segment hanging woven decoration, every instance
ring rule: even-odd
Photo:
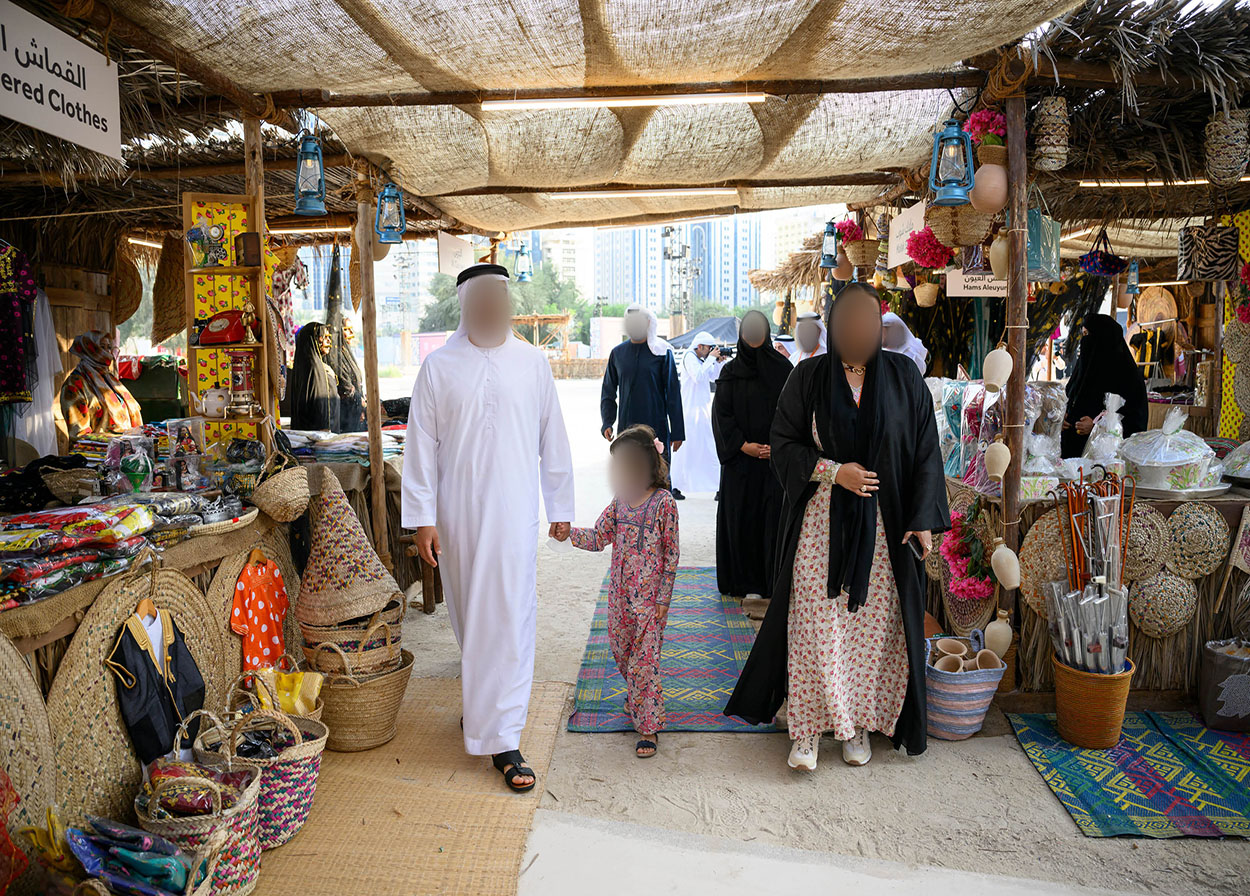
[[[1250,359],[1250,324],[1234,317],[1226,326],[1223,344],[1224,356],[1234,364],[1240,364]]]
[[[1166,638],[1180,631],[1193,618],[1197,602],[1197,594],[1194,582],[1167,572],[1161,572],[1150,579],[1132,584],[1129,597],[1129,616],[1142,634],[1152,638]]]
[[[1124,552],[1123,579],[1130,582],[1151,578],[1163,569],[1168,545],[1168,525],[1161,513],[1153,507],[1138,501],[1133,505],[1129,535]]]
[[[1038,170],[1051,171],[1062,169],[1067,164],[1069,133],[1069,121],[1067,101],[1064,97],[1053,96],[1042,98],[1039,102],[1034,113],[1033,132],[1036,150],[1035,166]]]
[[[1215,186],[1230,187],[1237,184],[1246,171],[1250,158],[1250,110],[1232,109],[1225,113],[1214,114],[1205,126],[1205,169],[1208,180]]]
[[[1213,573],[1224,563],[1229,551],[1229,526],[1223,515],[1211,505],[1197,502],[1188,502],[1179,506],[1168,519],[1169,541],[1166,565],[1170,572],[1188,579],[1202,578]]]
[[[1049,510],[1037,519],[1024,537],[1019,555],[1021,571],[1020,593],[1026,604],[1040,617],[1047,618],[1044,586],[1049,582],[1066,581],[1070,538],[1056,510]]]

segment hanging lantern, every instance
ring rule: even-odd
[[[822,244],[822,253],[820,263],[822,269],[833,269],[838,266],[838,237],[834,223],[831,219],[825,226]]]
[[[1127,272],[1127,276],[1125,292],[1131,295],[1136,295],[1140,294],[1140,280],[1139,261],[1134,258],[1130,263]]]
[[[406,227],[406,221],[401,190],[392,182],[388,182],[381,191],[378,197],[375,219],[375,230],[381,243],[390,244],[400,244]]]
[[[526,242],[522,241],[516,257],[515,271],[517,276],[517,281],[522,283],[531,281],[533,268],[532,260]]]
[[[935,133],[931,163],[929,185],[936,195],[933,204],[940,206],[951,206],[967,204],[970,200],[969,193],[974,184],[973,161],[971,137],[955,119],[949,119],[941,132]]]
[[[294,212],[299,215],[312,216],[323,216],[327,214],[325,203],[325,186],[323,156],[319,140],[315,135],[305,131],[302,134],[297,163],[297,177]]]

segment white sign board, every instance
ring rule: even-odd
[[[887,263],[891,268],[906,264],[911,260],[907,253],[906,244],[912,233],[925,228],[924,220],[925,202],[919,202],[893,217],[890,222]]]
[[[945,270],[946,278],[946,294],[951,296],[996,297],[1006,297],[1008,288],[1007,281],[995,279],[991,273],[969,274],[963,273],[962,268],[950,267]]]
[[[122,159],[117,65],[107,61],[104,56],[50,24],[5,0],[0,0],[0,114],[39,130],[117,159]]]
[[[474,263],[474,256],[472,244],[460,238],[440,231],[437,235],[438,257],[438,272],[456,277],[460,272]]]

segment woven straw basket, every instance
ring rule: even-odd
[[[194,783],[215,792],[217,809],[210,814],[164,818],[156,818],[141,810],[136,799],[135,810],[140,826],[173,842],[185,851],[194,852],[211,842],[223,830],[226,838],[211,879],[213,896],[248,896],[255,888],[259,877],[261,850],[258,838],[259,802],[262,774],[256,768],[247,786],[240,792],[238,802],[230,808],[220,808],[220,787],[213,782],[189,777],[176,779],[183,783]],[[185,724],[201,714],[217,723],[211,713],[199,711],[188,716],[179,732],[179,739],[185,738]]]
[[[309,666],[323,673],[342,673],[350,671],[346,661],[338,657],[351,655],[350,670],[358,675],[393,670],[399,666],[402,637],[399,623],[392,625],[380,619],[365,627],[344,627],[338,630],[332,638],[314,642],[311,634],[305,629],[304,635],[307,642],[303,649]],[[322,656],[323,648],[335,647],[335,652]]]
[[[1248,129],[1250,114],[1247,110],[1231,109],[1227,116],[1219,114],[1212,116],[1205,128],[1205,169],[1209,180],[1214,186],[1225,187],[1235,186],[1244,174],[1250,159],[1250,133]]]
[[[1066,97],[1043,97],[1039,102],[1034,115],[1032,134],[1035,142],[1036,154],[1034,165],[1040,171],[1054,171],[1063,168],[1067,164],[1069,137],[1069,117]]]
[[[321,693],[326,706],[322,717],[331,732],[326,747],[335,752],[354,752],[368,750],[389,742],[395,736],[399,710],[412,672],[413,655],[405,649],[398,669],[372,676],[328,675]],[[344,662],[350,664],[350,660],[344,655]]]
[[[1060,736],[1069,743],[1085,749],[1109,749],[1119,742],[1131,679],[1136,667],[1130,658],[1127,671],[1109,675],[1076,670],[1052,655],[1055,683],[1057,726]]]
[[[918,306],[924,308],[935,306],[941,290],[939,284],[928,282],[922,282],[915,285],[913,292]]]
[[[253,503],[275,521],[283,523],[292,522],[304,513],[308,506],[310,498],[307,469],[303,466],[279,472],[262,481],[255,489],[249,499]]]
[[[255,768],[261,771],[257,836],[262,851],[285,844],[301,830],[311,809],[329,729],[322,722],[304,717],[292,717],[272,709],[258,709],[241,717],[228,733],[220,728],[200,732],[195,743],[195,757],[200,763],[227,768]],[[247,730],[263,726],[266,722],[288,730],[296,742],[272,759],[252,759],[237,756],[238,738]]]
[[[99,475],[95,470],[76,469],[72,470],[42,470],[40,475],[44,483],[56,498],[64,504],[71,505],[93,493],[95,484],[99,479]]]
[[[879,241],[866,239],[847,242],[843,243],[843,249],[849,261],[856,267],[863,268],[875,265],[879,252]]]

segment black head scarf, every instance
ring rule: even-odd
[[[795,366],[775,348],[771,340],[771,327],[766,316],[758,310],[752,310],[745,315],[740,326],[735,357],[727,363],[721,374],[721,378],[732,379],[749,379],[764,378],[770,385],[776,384],[778,393]],[[764,323],[769,335],[760,347],[751,347],[742,336],[742,327],[752,315],[758,316]]]
[[[296,348],[289,391],[291,395],[291,427],[298,430],[336,430],[339,422],[339,399],[336,386],[331,381],[326,357],[322,352],[320,342],[328,330],[325,324],[314,322],[303,326],[297,335]]]
[[[1106,393],[1117,393],[1126,400],[1122,412],[1125,435],[1130,435],[1145,428],[1148,415],[1148,407],[1145,382],[1124,337],[1120,324],[1112,317],[1102,314],[1089,314],[1081,321],[1086,333],[1081,337],[1076,362],[1066,388],[1068,398],[1066,420],[1073,424],[1084,416],[1095,417],[1105,408]],[[1077,456],[1084,445],[1085,437],[1077,435],[1074,428],[1064,431],[1064,457]]]
[[[831,444],[824,444],[824,455],[839,464],[855,462],[872,471],[878,453],[881,405],[879,394],[881,348],[879,342],[867,362],[860,402],[856,404],[844,370],[837,339],[837,316],[850,300],[864,300],[855,293],[865,292],[876,298],[878,310],[881,303],[877,291],[867,284],[852,282],[841,289],[830,307],[827,324],[829,334],[828,345]],[[866,602],[876,539],[877,502],[875,492],[863,498],[835,485],[831,496],[828,593],[832,600],[846,593],[848,610],[854,612]]]

